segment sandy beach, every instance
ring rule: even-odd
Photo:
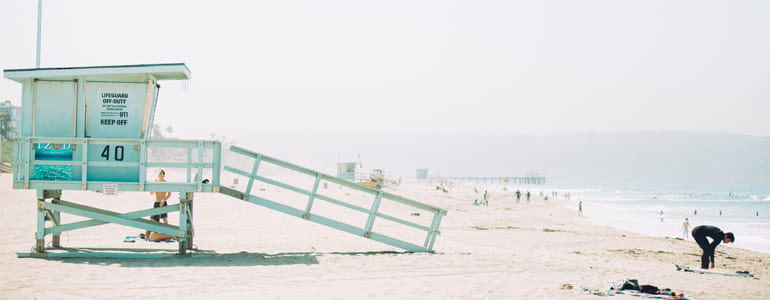
[[[373,298],[396,299],[599,299],[596,295],[585,294],[582,288],[607,289],[616,280],[633,278],[641,283],[671,289],[692,299],[770,299],[770,255],[719,245],[716,253],[717,269],[729,271],[751,271],[759,279],[679,272],[673,264],[699,266],[701,249],[692,241],[645,236],[595,225],[577,216],[563,199],[545,201],[539,196],[516,203],[513,191],[492,193],[488,207],[473,206],[473,200],[482,197],[470,187],[456,187],[445,193],[428,184],[406,183],[390,192],[447,209],[433,253],[412,253],[217,194],[195,194],[195,245],[205,257],[177,257],[157,259],[49,259],[17,258],[16,252],[29,252],[34,245],[35,221],[35,190],[11,190],[11,174],[1,174],[0,179],[0,224],[4,229],[0,235],[0,299],[126,299],[350,299]],[[124,237],[137,234],[139,230],[117,225],[104,225],[61,234],[62,246],[72,248],[140,248],[176,251],[176,243],[123,242]],[[148,193],[122,193],[117,196],[107,196],[91,192],[64,191],[63,200],[124,212],[147,208],[153,201]],[[64,223],[80,219],[63,214]],[[177,214],[169,214],[170,223],[177,223]],[[264,193],[281,194],[264,186]],[[174,192],[171,203],[177,203],[178,196]],[[634,297],[618,295],[619,299]]]

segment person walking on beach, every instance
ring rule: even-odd
[[[530,199],[531,195],[529,191],[528,190],[526,194],[527,202],[528,203],[530,203]]]
[[[685,218],[685,219],[682,225],[683,235],[683,239],[687,240],[687,236],[689,235],[689,229],[690,225],[688,219],[689,218]]]
[[[482,205],[486,206],[487,208],[488,206],[488,192],[485,190],[483,197]]]
[[[521,194],[520,190],[517,189],[516,194],[516,203],[519,203],[520,202]]]
[[[731,232],[724,233],[720,228],[709,225],[702,225],[695,227],[692,231],[692,236],[703,252],[701,259],[701,269],[709,269],[709,262],[710,264],[710,268],[714,268],[715,263],[714,256],[715,248],[723,241],[726,243],[732,243],[735,239],[733,233]],[[710,244],[707,238],[711,238],[712,242]]]
[[[582,210],[583,212],[582,207],[582,201],[580,201],[579,204],[579,216],[582,216]]]
[[[171,192],[150,192],[151,195],[155,195],[156,198],[153,207],[156,208],[160,207],[167,206],[166,200],[171,196]],[[158,174],[158,178],[154,181],[159,182],[166,182],[165,177],[165,171],[161,169]],[[163,223],[168,224],[167,213],[162,213],[164,214],[156,215],[161,219],[163,219]]]

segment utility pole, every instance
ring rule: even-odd
[[[41,27],[42,5],[42,0],[38,0],[38,6],[37,27],[37,41],[36,62],[36,68],[40,68],[40,63],[41,41]]]

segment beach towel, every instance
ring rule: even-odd
[[[687,300],[691,299],[682,294],[676,295],[651,294],[643,293],[639,291],[631,290],[620,290],[610,289],[606,290],[594,289],[583,288],[583,293],[595,295],[605,297],[609,296],[624,295],[641,298],[656,299],[674,299]]]
[[[123,241],[125,243],[135,243],[137,239],[148,242],[153,243],[172,243],[176,241],[172,239],[165,241],[160,242],[158,241],[153,241],[145,240],[144,238],[144,234],[140,234],[140,236],[139,237],[135,236],[126,236]]]

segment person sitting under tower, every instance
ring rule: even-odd
[[[172,240],[178,241],[178,238],[174,236],[166,234],[156,232],[146,231],[143,237],[139,236],[142,238],[148,241],[157,242],[163,242],[167,241]],[[150,217],[153,221],[160,222],[160,218],[159,215],[155,215]]]

